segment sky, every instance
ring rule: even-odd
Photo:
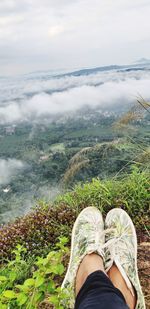
[[[22,74],[35,71],[48,70],[70,70],[79,68],[100,66],[112,64],[124,64],[131,63],[143,57],[150,58],[150,1],[148,0],[55,0],[0,0],[0,76]]]

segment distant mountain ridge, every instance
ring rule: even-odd
[[[84,68],[71,70],[67,69],[55,70],[50,70],[52,69],[41,71],[35,71],[20,75],[18,75],[19,79],[21,77],[29,79],[33,77],[33,81],[36,75],[36,79],[41,78],[43,75],[44,79],[51,78],[56,78],[66,76],[75,76],[88,75],[100,72],[115,70],[122,70],[127,69],[136,68],[137,70],[138,66],[140,70],[142,67],[149,66],[150,64],[150,59],[142,57],[142,58],[139,59],[131,64],[118,65],[114,64],[111,65],[101,66],[89,68]],[[10,78],[10,80],[12,79],[11,76],[4,76],[0,75],[0,79],[4,80],[5,79]]]
[[[100,72],[118,70],[118,71],[123,70],[127,71],[136,70],[140,70],[145,69],[145,66],[149,66],[150,64],[150,60],[145,61],[145,62],[141,60],[141,62],[136,63],[128,65],[114,65],[91,68],[88,68],[79,70],[66,73],[57,75],[55,75],[55,77],[72,76],[76,76],[87,75],[94,74]]]
[[[145,57],[141,58],[135,62],[133,63],[138,64],[150,64],[150,59],[144,58]]]

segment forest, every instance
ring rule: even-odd
[[[59,194],[71,189],[78,182],[90,181],[94,177],[101,179],[106,179],[110,177],[120,177],[123,173],[130,172],[133,164],[139,162],[139,169],[141,166],[141,153],[147,153],[150,142],[150,133],[149,129],[150,121],[149,113],[145,113],[144,118],[134,119],[130,125],[124,126],[117,125],[122,114],[115,111],[101,111],[94,109],[84,109],[74,115],[67,115],[52,121],[30,123],[28,122],[5,126],[0,126],[0,151],[1,165],[5,163],[4,172],[6,176],[0,184],[0,223],[7,222],[11,219],[12,220],[17,216],[27,213],[31,207],[34,207],[40,200],[51,201]],[[6,163],[11,165],[11,172],[7,176]]]

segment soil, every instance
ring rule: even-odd
[[[139,245],[138,246],[138,267],[140,280],[145,298],[146,306],[147,309],[150,309],[150,237],[148,234],[148,232],[142,233],[139,230],[138,233],[138,241]]]

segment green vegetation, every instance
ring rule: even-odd
[[[136,226],[137,230],[149,237],[150,183],[150,151],[149,144],[150,140],[149,127],[149,115],[146,115],[143,123],[136,119],[133,109],[127,115],[117,122],[115,116],[106,117],[95,113],[74,119],[69,119],[64,122],[55,122],[48,125],[38,125],[35,129],[30,125],[18,126],[11,136],[6,134],[4,127],[0,127],[0,154],[2,159],[14,158],[27,163],[26,168],[19,175],[10,177],[9,183],[1,186],[0,207],[1,221],[5,221],[5,215],[8,219],[9,211],[21,214],[20,205],[24,206],[36,199],[41,198],[41,188],[43,188],[43,197],[32,210],[25,215],[5,225],[0,226],[0,308],[5,309],[19,308],[24,309],[39,309],[44,308],[67,309],[67,295],[65,291],[62,292],[60,288],[69,258],[69,248],[72,228],[75,220],[82,209],[88,206],[96,206],[105,216],[110,209],[117,207],[125,209],[131,217]],[[45,202],[45,193],[50,185],[61,186],[62,193],[52,202]],[[3,189],[8,185],[8,192]],[[133,124],[126,125],[132,120]],[[123,131],[119,130],[123,124]]]
[[[101,179],[106,179],[124,172],[131,172],[130,166],[134,163],[140,161],[139,156],[141,155],[141,151],[146,152],[150,141],[149,124],[149,115],[147,115],[143,121],[136,120],[130,129],[130,139],[128,130],[125,131],[114,129],[113,124],[119,118],[113,112],[105,115],[95,111],[85,111],[73,118],[66,118],[50,123],[45,123],[33,125],[29,124],[21,124],[12,128],[13,132],[10,136],[5,127],[0,125],[0,158],[5,160],[9,158],[20,160],[24,163],[25,168],[20,171],[19,175],[10,177],[8,182],[0,185],[0,223],[7,222],[12,219],[23,214],[40,199],[47,201],[54,198],[58,191],[62,192],[64,187],[73,188],[74,184],[79,182],[91,181],[93,177],[98,177]],[[76,165],[72,164],[75,155],[83,153]],[[83,149],[89,148],[89,151],[84,153]]]
[[[18,215],[23,214],[24,209],[28,209],[30,205],[34,205],[38,199],[50,199],[45,193],[54,189],[50,187],[58,187],[68,166],[69,161],[74,154],[84,147],[89,146],[93,146],[96,142],[100,142],[108,139],[108,134],[107,130],[111,131],[110,127],[107,125],[112,123],[114,119],[113,117],[109,119],[96,114],[96,112],[91,116],[88,115],[88,119],[84,119],[83,116],[72,119],[69,118],[54,122],[34,125],[30,124],[21,124],[11,128],[13,133],[7,133],[7,127],[3,126],[0,126],[0,159],[14,158],[22,161],[25,165],[25,169],[21,171],[19,175],[11,177],[10,178],[8,183],[0,185],[0,222],[6,222]],[[113,133],[109,132],[109,140],[113,140]],[[7,193],[2,190],[6,190],[8,185],[9,190]],[[94,124],[90,121],[93,120]]]
[[[59,286],[61,281],[61,277],[65,269],[63,265],[63,259],[68,252],[68,248],[66,246],[67,239],[64,237],[60,238],[58,243],[56,243],[55,250],[49,252],[49,253],[45,258],[39,257],[36,258],[32,267],[24,258],[24,254],[26,251],[26,249],[19,245],[13,251],[14,256],[15,256],[14,260],[8,262],[7,266],[0,269],[0,309],[15,308],[23,308],[27,309],[42,308],[47,308],[46,305],[53,305],[57,308],[62,309],[64,308],[63,304],[64,300],[67,296],[63,290],[62,292]],[[27,279],[24,278],[27,276]]]
[[[150,202],[150,174],[148,170],[140,171],[137,167],[133,167],[131,174],[125,174],[123,179],[119,179],[111,178],[107,180],[100,181],[99,179],[94,179],[90,182],[83,184],[76,184],[74,190],[58,197],[53,204],[49,205],[42,202],[37,208],[27,215],[22,218],[18,219],[13,223],[4,226],[0,231],[0,245],[1,251],[0,260],[1,264],[0,273],[0,307],[5,309],[12,308],[53,308],[60,309],[67,308],[65,301],[68,296],[61,292],[60,287],[69,257],[69,250],[66,246],[67,238],[70,244],[71,229],[77,216],[82,209],[88,205],[96,206],[101,210],[104,216],[111,208],[120,207],[126,210],[132,218],[138,229],[148,232],[150,228],[148,218]]]
[[[148,229],[148,216],[150,195],[149,186],[149,172],[144,171],[140,172],[137,168],[133,168],[132,174],[126,174],[123,179],[112,179],[104,181],[100,181],[99,179],[93,179],[91,183],[88,182],[83,185],[79,184],[75,186],[74,190],[58,197],[53,204],[49,205],[41,202],[39,206],[34,210],[25,216],[16,220],[14,223],[6,225],[0,230],[0,243],[1,251],[0,255],[1,261],[11,257],[10,253],[18,243],[27,249],[28,255],[32,255],[47,253],[51,245],[55,243],[56,239],[61,235],[67,236],[70,235],[71,229],[75,219],[81,210],[88,205],[95,206],[99,208],[104,214],[112,208],[115,207],[121,207],[128,211],[135,223],[137,227]]]

